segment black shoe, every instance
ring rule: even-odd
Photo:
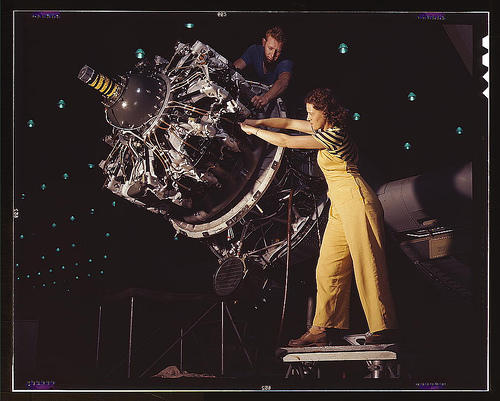
[[[378,331],[366,337],[365,345],[382,344],[390,344],[398,342],[399,338],[397,330],[389,329]]]

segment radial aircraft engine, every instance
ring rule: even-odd
[[[219,295],[229,297],[238,292],[245,277],[249,275],[254,286],[263,289],[268,281],[265,272],[270,266],[283,264],[288,254],[287,262],[295,263],[311,257],[311,246],[317,251],[320,239],[319,218],[326,213],[326,185],[316,166],[314,151],[296,151],[271,145],[254,136],[247,136],[237,124],[247,118],[287,117],[285,103],[279,97],[262,109],[255,109],[251,102],[253,96],[260,95],[269,89],[267,85],[247,80],[222,56],[206,44],[197,41],[193,44],[177,42],[170,60],[157,55],[152,59],[142,59],[127,73],[114,80],[86,65],[80,71],[78,78],[102,94],[106,120],[113,128],[103,139],[111,148],[110,154],[99,164],[106,178],[103,186],[127,201],[167,219],[178,234],[205,242],[219,259],[219,267],[214,277],[214,290]],[[293,247],[293,259],[289,258]]]

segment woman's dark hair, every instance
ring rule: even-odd
[[[347,111],[334,97],[330,88],[317,88],[308,93],[305,98],[305,103],[311,104],[316,109],[324,113],[324,115],[327,121],[334,126],[339,128],[344,129],[346,125]]]

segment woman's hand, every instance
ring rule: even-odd
[[[261,122],[261,120],[250,119],[246,119],[243,123],[254,127],[258,126]]]
[[[246,123],[249,120],[245,120],[245,122],[241,123],[239,123],[242,130],[249,135],[255,134],[256,130],[257,131],[256,127],[250,125]]]

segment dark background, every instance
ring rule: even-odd
[[[187,44],[199,39],[232,62],[250,45],[259,42],[268,27],[279,24],[287,28],[289,40],[285,55],[294,61],[294,77],[285,97],[291,116],[304,117],[303,95],[317,86],[331,87],[349,110],[361,114],[361,120],[352,123],[352,131],[364,158],[364,174],[377,184],[473,161],[478,222],[484,222],[485,176],[487,136],[487,103],[482,93],[484,89],[481,39],[486,32],[484,15],[446,13],[443,21],[418,19],[419,13],[229,13],[221,19],[216,12],[61,12],[58,18],[37,18],[29,11],[15,13],[14,58],[13,206],[20,213],[13,226],[13,276],[6,279],[14,282],[14,320],[28,324],[19,340],[29,344],[37,335],[35,355],[22,355],[24,369],[18,373],[18,388],[23,388],[26,379],[55,380],[60,387],[99,386],[103,382],[95,378],[95,356],[98,310],[104,296],[132,287],[176,293],[211,294],[212,276],[218,264],[209,249],[195,240],[179,236],[163,218],[140,209],[100,188],[105,180],[98,166],[111,150],[101,139],[110,132],[98,94],[76,78],[80,68],[86,64],[112,78],[125,73],[137,62],[134,52],[141,47],[149,58],[157,54],[169,59],[177,39]],[[403,330],[427,349],[419,358],[408,388],[420,381],[446,381],[450,387],[484,387],[484,319],[480,296],[485,292],[479,285],[474,294],[473,311],[463,312],[420,277],[396,249],[389,245],[388,254],[395,299]],[[236,317],[247,322],[256,348],[261,347],[260,366],[265,375],[284,374],[284,367],[271,361],[276,339],[271,328],[280,318],[280,294],[273,294],[270,304],[250,313],[245,306],[235,306]],[[135,373],[160,354],[178,331],[178,307],[146,301],[137,308],[139,339],[163,322],[169,322],[162,339],[150,343],[148,351],[141,352]],[[282,343],[305,330],[305,300],[313,284],[314,258],[292,270],[292,291]],[[102,318],[109,335],[103,361],[112,367],[126,355],[127,327],[127,303],[109,305],[111,312]],[[217,323],[209,322],[199,330],[202,344],[207,350],[209,362],[202,365],[196,355],[186,362],[186,370],[217,373]],[[474,29],[472,76],[445,31],[442,24],[472,25]],[[355,301],[352,310],[352,330],[361,333],[367,331],[361,307]],[[478,347],[458,354],[456,339],[446,347],[458,329]],[[476,283],[485,265],[479,249],[485,234],[479,230],[476,237],[477,258],[472,267]],[[192,306],[181,318],[191,321],[209,307],[210,303]],[[247,368],[234,351],[230,367],[241,376]],[[116,386],[128,386],[122,366],[112,378]],[[178,361],[173,357],[163,361],[152,374]],[[347,54],[337,52],[340,42],[349,46]],[[406,98],[410,90],[418,97],[413,103]],[[67,106],[61,110],[56,104],[62,98]],[[36,124],[30,129],[26,123],[31,118]],[[409,151],[402,147],[407,141],[412,145]],[[462,135],[455,134],[459,125],[464,131]],[[184,23],[193,23],[195,28],[187,29]],[[463,369],[463,361],[474,368]]]

